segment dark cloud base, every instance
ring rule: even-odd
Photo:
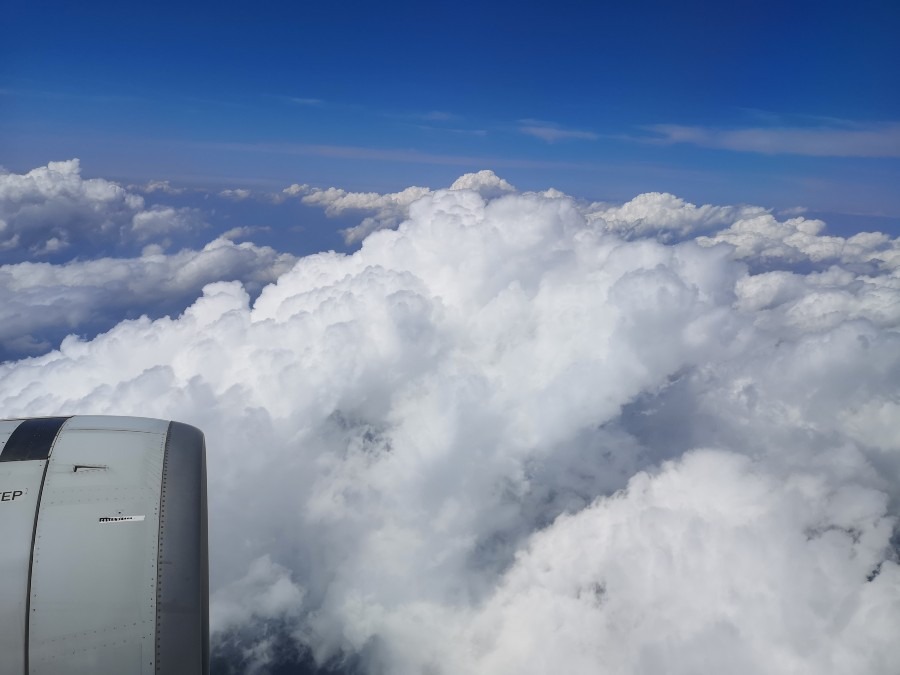
[[[334,675],[363,675],[365,671],[356,656],[346,656],[332,659],[324,664],[317,664],[309,649],[298,643],[289,626],[282,620],[266,620],[218,635],[211,646],[210,675]],[[264,666],[255,657],[262,642],[266,645]]]

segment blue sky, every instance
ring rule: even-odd
[[[439,186],[468,171],[491,168],[524,189],[556,187],[586,198],[624,200],[648,190],[670,191],[693,201],[721,203],[753,202],[776,208],[800,206],[831,215],[832,225],[875,215],[879,229],[892,229],[900,210],[900,106],[900,4],[885,2],[845,2],[520,3],[252,3],[19,3],[9,9],[0,50],[0,165],[21,172],[53,160],[80,157],[86,174],[124,181],[163,180],[197,186],[277,188],[295,182],[386,192],[414,184]]]

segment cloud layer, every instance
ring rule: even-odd
[[[196,299],[203,286],[214,281],[239,280],[254,295],[292,266],[295,256],[250,243],[234,244],[231,239],[246,237],[263,229],[249,226],[233,227],[215,236],[198,208],[148,203],[138,192],[169,200],[190,191],[201,205],[212,195],[171,185],[168,181],[155,181],[143,186],[123,186],[101,178],[83,179],[79,159],[51,163],[23,174],[0,173],[0,263],[0,292],[6,301],[0,306],[0,361],[47,352],[69,333],[92,336],[108,329],[124,318],[178,314]],[[218,195],[225,200],[239,201],[250,197],[249,190],[236,189]],[[182,250],[166,252],[178,243]],[[200,231],[209,238],[197,241]]]
[[[252,301],[239,281],[213,283],[179,318],[126,320],[91,342],[68,337],[57,352],[0,366],[0,403],[9,415],[99,413],[151,415],[194,423],[208,433],[214,650],[232,659],[234,672],[267,672],[279,659],[298,658],[335,671],[394,674],[697,673],[892,673],[899,658],[900,578],[897,527],[900,486],[900,285],[896,241],[877,233],[846,239],[825,236],[818,221],[793,218],[782,222],[758,207],[696,207],[670,195],[644,195],[623,206],[581,204],[555,191],[521,194],[492,174],[476,174],[443,191],[417,188],[387,196],[296,189],[319,205],[394,213],[391,227],[368,235],[354,254],[323,253],[301,259]]]
[[[0,358],[46,352],[70,332],[92,334],[115,325],[125,316],[177,314],[195,299],[205,284],[223,280],[240,280],[250,292],[257,293],[293,265],[295,257],[249,243],[236,244],[220,237],[199,250],[186,249],[170,255],[151,249],[137,258],[102,258],[94,260],[73,261],[60,265],[29,262],[0,266],[0,294],[6,299],[0,307]]]
[[[718,129],[705,127],[664,124],[650,126],[647,130],[660,135],[653,142],[670,144],[685,143],[712,148],[766,154],[791,154],[821,157],[878,157],[895,158],[900,157],[900,123],[886,123],[884,124],[854,125],[848,127],[766,127],[735,129]]]

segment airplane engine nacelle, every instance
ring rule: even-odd
[[[134,417],[78,416],[0,421],[0,675],[157,675],[205,675],[208,671],[208,581],[205,437],[197,428],[176,422]]]

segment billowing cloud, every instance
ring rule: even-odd
[[[461,176],[452,183],[450,187],[451,190],[474,190],[486,198],[492,198],[500,196],[507,193],[515,192],[516,188],[504,179],[496,175],[493,171],[487,170],[482,170],[477,172],[465,174]]]
[[[404,218],[411,203],[431,192],[428,188],[412,186],[400,192],[387,194],[347,192],[341,189],[331,188],[324,190],[313,188],[302,199],[304,204],[323,207],[327,215],[334,217],[349,211],[372,211],[373,215],[367,217],[359,224],[342,232],[347,243],[356,243],[372,232],[381,229],[394,227]]]
[[[771,244],[773,239],[797,242],[797,237],[790,239],[798,227],[810,229],[812,236],[806,246],[834,248],[842,238],[820,236],[824,222],[792,217],[781,223],[766,208],[750,205],[696,205],[669,193],[642,193],[624,204],[602,202],[574,203],[590,224],[628,239],[650,237],[668,243],[704,234],[710,235],[697,241],[705,245],[726,242],[738,246],[738,256],[762,255],[765,241]],[[347,243],[357,243],[376,230],[396,228],[408,215],[410,205],[435,191],[424,187],[410,187],[396,193],[352,192],[337,187],[315,188],[305,184],[293,184],[281,192],[284,197],[300,197],[304,204],[323,208],[329,217],[337,217],[356,212],[371,212],[359,224],[343,231]],[[450,190],[474,190],[487,200],[517,192],[514,186],[489,169],[465,174],[451,184]],[[860,255],[872,250],[872,246],[891,247],[884,234],[862,233],[845,247],[852,250],[858,241]],[[795,262],[806,256],[817,261],[825,259],[824,250],[817,256],[810,250],[795,256],[781,255]],[[550,199],[571,199],[565,194],[552,188],[535,194]],[[801,207],[795,207],[782,215],[790,216],[806,211]]]
[[[780,261],[796,262],[809,261],[814,262],[831,261],[847,263],[871,263],[889,269],[900,269],[900,241],[878,232],[862,232],[847,238],[822,234],[826,224],[820,220],[796,217],[781,221],[766,213],[742,217],[713,235],[698,238],[698,242],[705,246],[723,242],[733,245],[737,256],[763,262]]]
[[[883,565],[884,545],[892,527],[884,493],[858,486],[836,488],[813,474],[785,477],[753,463],[747,457],[719,451],[695,451],[653,473],[639,473],[630,480],[627,489],[576,514],[560,517],[554,526],[535,536],[507,573],[498,589],[472,623],[445,637],[463,641],[468,649],[448,649],[448,658],[459,659],[453,671],[503,674],[548,672],[561,665],[567,673],[799,673],[890,672],[891,626],[895,626],[900,570],[895,564]],[[865,583],[876,569],[883,573]]]
[[[792,154],[825,157],[900,157],[900,123],[886,123],[835,127],[766,127],[726,129],[665,124],[651,125],[648,130],[659,135],[652,142],[669,144],[685,143],[712,148],[766,154]]]
[[[756,268],[797,264],[814,265],[821,269],[832,263],[842,263],[858,270],[869,269],[896,270],[900,265],[900,241],[880,232],[861,232],[849,237],[827,235],[824,221],[796,215],[805,211],[802,207],[795,207],[783,213],[787,218],[780,220],[767,209],[749,205],[732,206],[708,205],[697,206],[669,193],[644,193],[623,204],[592,203],[581,207],[584,217],[596,226],[628,239],[651,237],[662,242],[678,241],[693,237],[701,246],[730,245],[736,258],[746,260]]]
[[[413,186],[396,193],[383,194],[371,192],[366,193],[352,192],[332,187],[326,189],[312,188],[305,184],[293,184],[282,192],[289,196],[300,196],[304,204],[322,207],[328,216],[334,217],[353,211],[374,212],[357,225],[342,231],[347,244],[359,242],[369,234],[377,230],[396,227],[406,216],[412,203],[433,192],[430,188]],[[512,185],[488,169],[473,173],[465,174],[452,183],[451,190],[474,190],[486,197],[494,197],[516,190]]]
[[[380,211],[407,208],[409,204],[431,191],[427,188],[414,186],[397,193],[381,194],[372,192],[366,193],[349,192],[336,188],[329,188],[324,190],[317,188],[312,188],[302,198],[303,203],[323,207],[328,215],[338,215],[347,211]],[[295,185],[287,190],[296,190]]]
[[[196,210],[184,208],[175,208],[167,206],[158,206],[154,205],[133,215],[129,233],[136,242],[144,242],[150,240],[160,240],[166,236],[174,233],[186,231],[195,226],[203,225]]]
[[[60,162],[53,162],[24,174],[0,173],[0,254],[7,260],[60,253],[79,243],[103,246],[163,239],[170,234],[201,226],[203,221],[194,209],[154,206],[147,207],[143,197],[105,179],[82,179],[78,159]]]
[[[142,257],[78,260],[59,265],[29,262],[0,266],[0,294],[5,299],[0,308],[0,356],[5,357],[46,351],[68,333],[92,334],[115,325],[122,316],[156,315],[179,312],[195,298],[205,284],[222,280],[239,280],[252,292],[257,292],[292,266],[294,257],[248,243],[236,244],[220,237],[199,250],[184,250],[170,255],[150,246]]]
[[[893,267],[859,263],[865,252],[828,257],[826,269],[806,269],[827,237],[814,225],[780,223],[806,236],[794,268],[753,273],[764,248],[725,239],[737,223],[770,218],[765,211],[705,209],[657,194],[644,207],[586,219],[585,207],[557,192],[504,194],[487,199],[473,189],[427,191],[409,202],[398,226],[371,233],[353,255],[323,253],[301,259],[253,301],[239,282],[212,283],[179,318],[128,320],[90,341],[71,337],[46,356],[0,365],[0,403],[8,415],[92,413],[142,414],[184,420],[207,431],[214,654],[232,659],[234,672],[268,672],[279,660],[294,659],[335,672],[412,674],[679,673],[893,673],[900,658],[900,574],[897,520],[900,501],[900,290]],[[853,244],[879,252],[895,244],[874,234]],[[321,204],[382,203],[343,195],[321,196]],[[679,233],[677,244],[657,240],[658,231]]]
[[[700,231],[707,231],[730,224],[740,218],[767,214],[766,210],[759,207],[747,206],[723,206],[707,205],[697,206],[671,194],[652,192],[639,195],[630,201],[621,205],[594,203],[584,209],[586,218],[593,222],[601,222],[603,226],[627,238],[652,236],[667,241]]]

